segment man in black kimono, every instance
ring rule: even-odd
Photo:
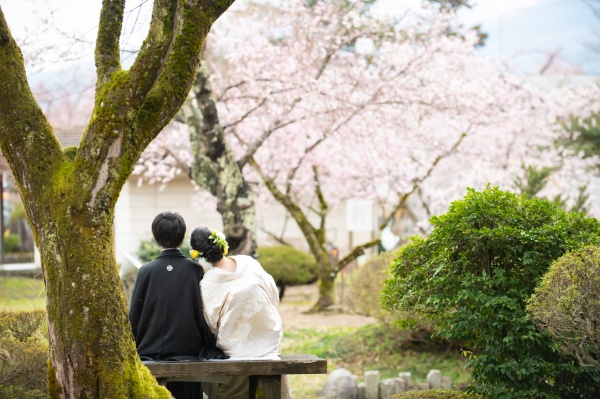
[[[142,360],[199,360],[213,358],[226,358],[222,351],[216,347],[216,340],[204,321],[199,283],[205,273],[200,265],[184,256],[179,249],[185,236],[186,226],[182,217],[178,213],[164,212],[156,216],[152,224],[152,232],[156,241],[162,248],[161,254],[154,260],[140,267],[132,294],[129,316],[138,354]],[[169,382],[166,386],[176,399],[202,399],[201,383],[183,382]]]

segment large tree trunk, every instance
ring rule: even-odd
[[[120,69],[119,40],[124,11],[125,0],[104,0],[99,24],[96,51],[97,80],[95,109],[78,148],[62,149],[28,86],[22,57],[0,9],[0,145],[15,177],[41,258],[46,287],[50,348],[49,387],[51,398],[111,398],[170,398],[168,391],[158,385],[147,369],[141,365],[130,330],[125,302],[117,273],[114,249],[113,222],[115,204],[122,187],[141,153],[175,114],[189,93],[204,40],[212,24],[234,0],[207,0],[192,2],[156,0],[148,36],[134,64],[128,72]]]
[[[232,254],[257,255],[256,230],[256,216],[254,196],[242,173],[243,166],[238,162],[232,149],[226,139],[218,117],[215,97],[209,82],[210,73],[203,62],[197,73],[193,88],[194,101],[188,101],[183,109],[183,113],[190,130],[190,137],[193,156],[194,161],[190,171],[191,178],[200,186],[208,191],[217,198],[217,211],[222,215],[223,227]]]
[[[317,262],[318,272],[318,288],[319,296],[317,301],[313,306],[312,311],[317,312],[325,310],[335,303],[334,292],[335,292],[334,287],[335,278],[338,274],[332,272],[332,266],[330,263],[329,259],[324,259]]]
[[[52,398],[171,398],[170,394],[157,384],[147,369],[142,367],[133,342],[124,299],[117,273],[114,254],[112,213],[103,215],[85,215],[80,206],[68,201],[55,201],[52,207],[30,198],[26,207],[32,210],[34,219],[41,221],[36,233],[41,255],[46,286],[50,345],[49,386]]]

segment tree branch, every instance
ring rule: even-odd
[[[51,126],[34,98],[27,80],[23,58],[20,50],[11,34],[3,13],[0,7],[0,101],[2,105],[0,115],[0,144],[2,151],[12,168],[12,172],[19,181],[24,182],[30,181],[36,172],[34,167],[41,156],[45,160],[44,173],[47,179],[49,174],[58,169],[65,159],[62,149],[55,137]],[[32,193],[21,193],[26,196]]]
[[[96,44],[95,59],[97,70],[97,81],[96,86],[98,90],[108,81],[112,73],[121,69],[120,60],[120,47],[119,42],[124,14],[125,0],[103,0],[102,10],[101,11]]]
[[[469,127],[466,132],[462,133],[458,139],[450,149],[436,157],[424,175],[418,178],[413,179],[413,184],[411,189],[403,194],[394,208],[381,223],[378,228],[380,231],[384,229],[393,218],[395,213],[402,208],[409,197],[420,188],[421,183],[427,179],[432,173],[440,161],[447,157],[455,151],[467,135],[471,127]]]
[[[261,230],[271,238],[276,241],[282,245],[291,247],[293,246],[282,238],[271,232],[261,227]]]
[[[295,221],[306,239],[312,254],[319,260],[322,256],[323,248],[319,239],[319,235],[316,229],[312,225],[298,204],[293,201],[290,197],[285,195],[276,185],[274,181],[267,177],[263,172],[259,165],[251,158],[248,163],[252,166],[263,181],[266,187],[271,193],[276,201],[283,205]]]
[[[355,247],[353,249],[349,254],[337,262],[334,266],[334,271],[338,272],[344,268],[344,267],[356,259],[360,256],[363,255],[365,250],[372,247],[380,244],[382,240],[378,239],[373,240]]]
[[[324,242],[325,240],[325,227],[326,217],[328,213],[329,209],[321,188],[321,184],[319,179],[318,170],[317,166],[313,166],[314,179],[315,185],[315,190],[319,204],[319,209],[318,214],[320,218],[320,222],[319,233],[321,237],[321,241]]]
[[[238,163],[241,169],[248,163],[249,159],[253,158],[256,153],[261,146],[274,132],[287,126],[293,124],[302,120],[307,117],[302,117],[300,118],[294,119],[283,122],[277,121],[275,125],[270,129],[266,130],[259,138],[249,145],[247,150],[243,157],[238,160]]]

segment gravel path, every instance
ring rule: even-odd
[[[318,297],[318,289],[316,284],[308,285],[287,287],[283,298],[279,307],[279,311],[282,318],[284,330],[290,328],[316,328],[339,327],[359,327],[377,322],[374,318],[340,311],[323,313],[312,314],[306,313],[314,304]]]

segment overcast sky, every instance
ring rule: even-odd
[[[461,11],[459,17],[465,26],[481,24],[483,31],[490,35],[485,47],[481,50],[483,54],[500,57],[512,67],[523,73],[534,74],[550,53],[558,51],[557,63],[578,66],[584,73],[600,75],[600,19],[596,17],[582,0],[473,0],[474,9]],[[53,19],[62,30],[79,36],[84,40],[95,33],[101,1],[61,0],[0,0],[0,4],[10,26],[16,33],[31,26],[33,7],[43,11],[38,5],[49,4],[54,11]],[[390,12],[407,7],[421,7],[421,0],[379,0],[381,9]],[[147,18],[147,15],[138,15],[134,9],[125,28],[132,27],[134,18]],[[590,49],[594,44],[598,47],[597,51]]]
[[[513,67],[524,73],[533,74],[546,59],[549,53],[560,51],[556,61],[581,67],[585,73],[600,75],[600,18],[596,17],[583,0],[471,0],[475,5],[472,9],[462,10],[459,14],[460,21],[466,26],[482,25],[482,30],[490,35],[486,45],[481,51],[485,54],[500,57]],[[419,7],[421,3],[419,0],[379,0],[381,6],[388,11],[402,6]],[[595,43],[597,51],[590,49]]]

